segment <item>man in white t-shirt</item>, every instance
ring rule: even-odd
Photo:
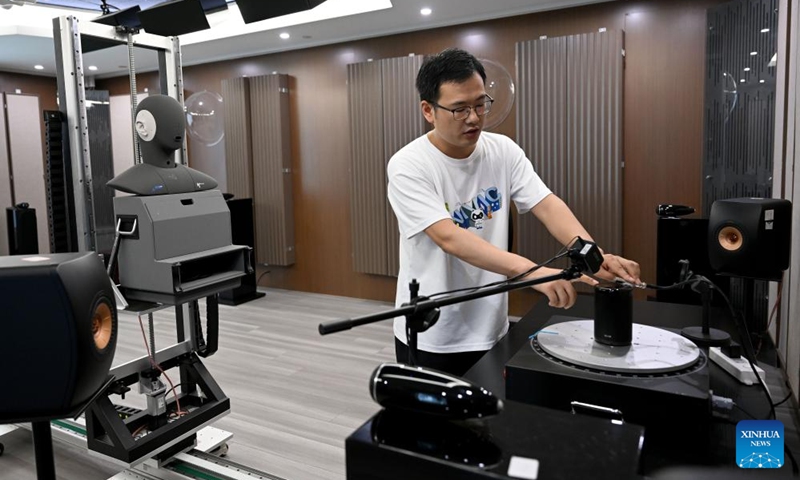
[[[448,49],[425,60],[417,76],[417,88],[420,94],[422,114],[433,126],[433,130],[411,142],[394,155],[388,165],[388,197],[399,223],[400,237],[400,267],[396,298],[397,307],[409,301],[409,282],[415,278],[419,283],[421,296],[501,281],[527,271],[535,265],[533,261],[507,251],[510,204],[513,200],[518,212],[531,211],[559,242],[566,245],[576,236],[591,241],[590,236],[564,202],[550,191],[534,171],[523,150],[506,136],[482,131],[485,115],[491,110],[492,98],[485,92],[485,69],[474,56],[460,49]],[[507,294],[499,294],[443,307],[437,324],[418,335],[417,365],[462,375],[508,331]],[[598,276],[612,280],[618,277],[640,284],[638,263],[610,254],[604,254],[604,264]],[[571,282],[561,280],[532,287],[547,296],[551,307],[571,308],[577,298]],[[397,361],[407,361],[405,318],[399,317],[394,324]],[[561,270],[543,267],[530,274],[533,279],[554,274]],[[581,280],[591,284],[597,283],[584,275]]]

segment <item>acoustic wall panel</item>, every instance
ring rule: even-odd
[[[386,212],[387,258],[387,275],[397,276],[399,272],[399,229],[396,217],[388,201],[385,189],[387,182],[385,169],[392,156],[406,144],[425,133],[425,121],[420,109],[420,100],[415,84],[417,74],[425,57],[418,55],[381,60],[383,90],[384,156],[383,191],[384,207]]]
[[[399,270],[399,231],[396,218],[388,201],[386,167],[391,157],[405,145],[425,132],[425,121],[420,111],[418,94],[415,87],[416,75],[425,57],[419,56],[409,56],[348,65],[348,87],[352,161],[351,166],[351,229],[353,241],[353,263],[355,272],[396,276]]]
[[[4,96],[9,119],[14,118],[7,123],[8,138],[15,200],[18,204],[24,202],[36,209],[39,253],[50,253],[50,247],[44,172],[43,143],[41,132],[41,114],[38,97],[24,94],[6,94]]]
[[[553,192],[564,200],[603,249],[609,252],[622,253],[622,141],[623,33],[619,31],[602,32],[521,42],[516,45],[518,83],[517,140],[532,162],[536,171]],[[532,215],[522,215],[518,235],[519,253],[535,261],[543,261],[553,256],[561,247]]]
[[[567,38],[567,105],[568,127],[566,132],[567,156],[567,203],[588,231],[605,251],[622,254],[622,119],[624,58],[623,53],[623,31],[610,32],[575,35]]]
[[[5,256],[9,254],[8,235],[6,223],[6,208],[13,206],[13,202],[9,152],[8,148],[7,131],[7,113],[5,108],[0,114],[0,256]]]
[[[348,91],[351,156],[351,222],[353,267],[355,272],[378,274],[388,274],[388,248],[389,238],[398,236],[389,234],[387,217],[386,164],[384,138],[383,68],[380,62],[366,62],[348,65]]]
[[[225,161],[228,192],[234,194],[236,198],[253,198],[252,146],[251,141],[251,111],[248,79],[244,77],[228,79],[222,80],[222,94],[225,104],[223,111],[225,139]]]
[[[284,74],[274,74],[249,78],[251,125],[253,186],[254,209],[256,224],[256,246],[255,250],[257,262],[283,266],[292,265],[295,261],[293,207],[292,192],[290,122],[289,115],[289,76]]]
[[[517,70],[517,142],[531,161],[535,171],[554,193],[564,198],[567,194],[567,147],[566,143],[567,115],[566,89],[567,85],[567,40],[565,36],[551,39],[522,42],[516,44]],[[542,224],[526,212],[521,212],[517,237],[517,249],[520,254],[537,262],[541,262],[549,258],[561,248]]]

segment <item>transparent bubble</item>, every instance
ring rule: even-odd
[[[485,59],[479,59],[483,65],[486,73],[486,81],[485,83],[486,91],[494,100],[491,111],[486,117],[484,124],[484,130],[491,130],[504,121],[510,112],[514,102],[515,96],[515,86],[512,78],[508,71],[500,64],[491,60]]]
[[[206,146],[212,146],[218,144],[224,136],[223,111],[223,98],[217,93],[204,90],[193,94],[185,101],[185,110],[187,129],[189,136],[195,140]]]

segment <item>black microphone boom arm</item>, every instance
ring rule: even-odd
[[[453,295],[438,299],[429,299],[421,300],[413,304],[390,310],[369,315],[319,324],[319,334],[325,335],[351,329],[355,327],[401,316],[421,315],[434,309],[496,294],[559,280],[571,280],[580,277],[585,270],[594,273],[600,269],[603,258],[595,242],[588,242],[578,238],[571,247],[568,255],[572,261],[572,265],[556,274],[539,278],[516,281],[486,288],[476,287],[476,291]]]

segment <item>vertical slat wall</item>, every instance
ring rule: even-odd
[[[39,99],[36,95],[12,94],[5,93],[5,99],[8,117],[7,128],[13,178],[13,186],[17,203],[28,203],[30,207],[36,209],[36,215],[39,253],[50,253],[49,228],[44,171],[44,161],[42,148],[43,140],[41,135],[40,118],[42,114],[39,105]]]
[[[243,77],[235,78],[222,80],[222,94],[225,105],[223,112],[224,122],[225,160],[228,192],[233,194],[238,198],[253,198],[252,148],[251,141],[249,88],[248,79]]]
[[[624,59],[623,54],[623,31],[609,31],[567,37],[567,102],[568,120],[567,137],[568,181],[566,201],[582,224],[605,251],[622,254],[622,104]]]
[[[404,146],[425,132],[425,120],[421,113],[419,96],[415,84],[417,73],[422,64],[424,57],[420,55],[381,60],[383,79],[384,166],[383,179],[384,190],[387,182],[385,166],[394,154]],[[386,214],[387,258],[387,275],[397,276],[399,272],[399,232],[397,220],[384,191],[383,202]]]
[[[619,31],[602,32],[517,43],[517,61],[519,92],[517,111],[517,140],[533,163],[535,169],[549,187],[568,204],[578,218],[605,251],[622,253],[622,145],[623,33]],[[532,215],[522,215],[518,236],[519,253],[536,261],[543,261],[554,255],[561,247]]]
[[[351,153],[351,226],[353,267],[355,272],[375,274],[387,274],[388,247],[386,201],[386,179],[384,143],[384,115],[382,71],[381,62],[365,62],[348,65],[348,95]]]
[[[5,256],[9,254],[8,235],[6,217],[6,208],[13,206],[11,187],[11,181],[10,162],[8,146],[7,131],[7,112],[5,108],[0,112],[0,256]],[[5,106],[4,97],[0,96],[2,103],[0,106]]]
[[[567,82],[566,49],[566,37],[516,43],[517,83],[517,142],[531,161],[536,172],[553,192],[563,198],[567,193],[566,114],[567,110],[566,89]],[[549,258],[561,248],[542,224],[529,214],[523,214],[519,219],[519,227],[517,237],[518,253],[537,262],[541,262]]]
[[[351,155],[351,230],[353,242],[353,267],[356,272],[382,275],[397,276],[399,269],[399,232],[396,218],[387,199],[387,186],[386,167],[391,157],[402,147],[425,132],[425,123],[419,108],[419,98],[415,86],[416,75],[423,61],[423,56],[408,56],[348,65],[348,91]]]
[[[257,263],[287,266],[295,263],[294,227],[292,201],[290,128],[289,109],[289,75],[281,74],[248,77],[251,121],[252,168],[256,245],[255,251]]]

